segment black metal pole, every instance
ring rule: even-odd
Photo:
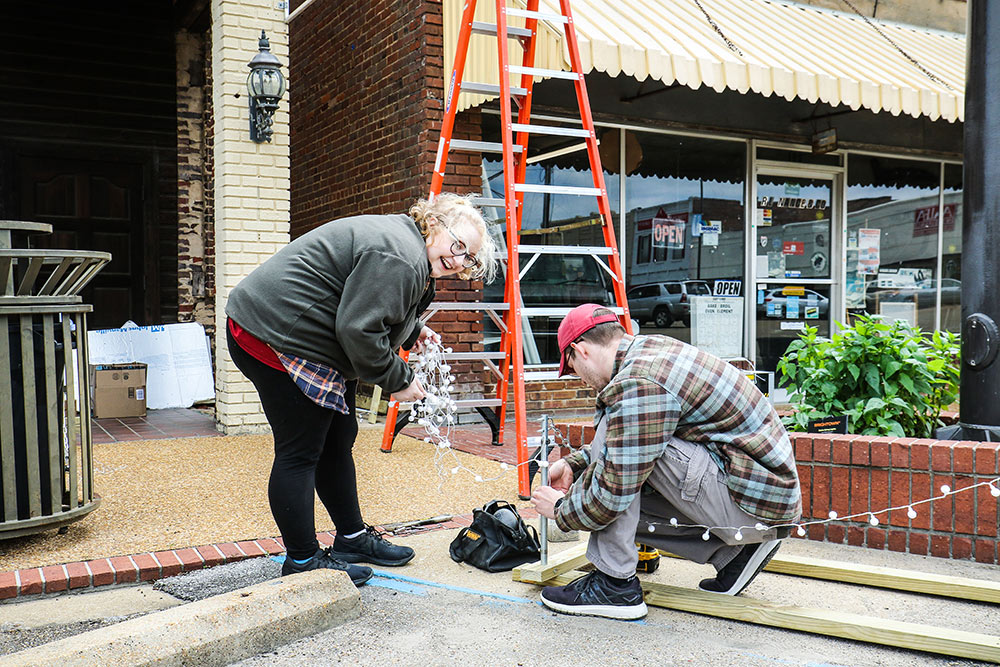
[[[993,0],[973,0],[968,4],[967,63],[964,133],[964,175],[962,249],[962,358],[960,400],[960,423],[957,428],[942,429],[938,436],[971,440],[1000,440],[1000,363],[996,361],[1000,338],[996,321],[1000,319],[1000,301],[995,297],[1000,271],[1000,165],[1000,3]]]

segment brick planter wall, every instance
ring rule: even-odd
[[[803,496],[803,521],[827,519],[831,510],[840,516],[875,511],[880,525],[872,526],[864,519],[850,522],[840,521],[808,527],[808,539],[886,550],[989,563],[1000,563],[998,548],[998,499],[993,497],[987,485],[914,507],[918,517],[909,519],[906,505],[939,495],[942,484],[956,491],[1000,477],[998,458],[999,442],[963,442],[851,435],[792,434]],[[559,423],[555,424],[574,447],[591,442],[594,428],[585,423]],[[905,508],[885,514],[878,511],[901,505]]]

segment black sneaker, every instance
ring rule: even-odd
[[[333,545],[329,551],[332,556],[351,563],[364,562],[385,566],[400,566],[409,562],[414,556],[414,551],[411,547],[393,545],[384,538],[384,534],[378,531],[373,526],[365,524],[365,533],[354,538],[349,539],[337,534]]]
[[[541,599],[545,606],[558,612],[577,615],[589,615],[624,620],[633,620],[643,618],[648,613],[640,584],[636,577],[632,576],[624,586],[616,585],[602,572],[596,570],[564,586],[559,587],[553,586],[545,587],[541,593]]]
[[[702,590],[730,595],[737,595],[753,580],[772,558],[780,545],[780,540],[772,540],[756,544],[749,544],[743,547],[732,560],[718,572],[715,578],[701,580],[699,586]]]
[[[295,562],[286,555],[282,568],[281,576],[284,576],[295,573],[309,571],[322,568],[342,570],[348,574],[355,586],[360,586],[367,582],[373,575],[372,568],[350,564],[332,556],[329,549],[318,549],[312,558],[305,563],[300,564]]]

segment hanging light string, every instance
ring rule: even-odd
[[[799,537],[805,536],[807,528],[814,525],[823,525],[835,522],[865,521],[872,526],[878,526],[881,522],[879,516],[890,512],[906,510],[907,517],[911,520],[917,518],[916,506],[934,502],[979,487],[989,487],[990,493],[994,498],[1000,497],[1000,477],[953,490],[948,484],[940,486],[940,495],[876,511],[865,511],[840,517],[836,511],[830,511],[827,519],[799,522],[767,525],[760,522],[753,525],[733,526],[712,526],[700,524],[682,524],[675,518],[669,519],[669,525],[673,528],[694,528],[703,529],[702,539],[707,541],[713,532],[736,532],[733,536],[737,541],[743,540],[743,530],[754,530],[759,532],[780,528],[794,529]],[[650,522],[648,532],[653,533],[657,532],[657,526]]]
[[[493,477],[484,477],[482,473],[465,466],[457,455],[451,441],[452,429],[457,426],[457,404],[451,395],[454,389],[455,377],[444,355],[452,353],[452,348],[443,346],[439,340],[425,340],[423,351],[413,357],[415,374],[426,394],[424,399],[413,404],[417,424],[424,428],[426,435],[422,440],[435,446],[434,466],[440,480],[438,491],[449,478],[462,472],[470,474],[476,482],[491,482],[499,480],[512,470],[534,463],[543,469],[550,466],[550,461],[531,458],[519,464],[499,463],[500,473]],[[741,542],[744,530],[764,531],[781,528],[793,529],[799,537],[805,536],[807,527],[838,522],[864,521],[873,526],[881,525],[879,516],[904,510],[910,520],[917,518],[916,507],[980,487],[988,487],[993,498],[1000,498],[1000,477],[956,489],[944,484],[940,488],[940,495],[874,511],[867,511],[841,516],[835,511],[830,511],[826,519],[767,525],[760,522],[753,525],[725,526],[680,523],[677,518],[670,518],[670,528],[695,528],[703,530],[702,539],[708,540],[713,532],[735,532],[734,538]],[[551,433],[556,446],[569,444],[560,429],[552,427]],[[647,530],[654,534],[657,530],[656,523],[650,523]]]

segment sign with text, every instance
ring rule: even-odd
[[[691,300],[690,312],[691,318],[691,344],[707,352],[723,358],[742,356],[743,340],[743,330],[744,300],[739,298],[712,296],[693,296]]]
[[[713,287],[713,296],[740,297],[742,280],[716,280]]]
[[[939,208],[937,205],[915,209],[914,216],[913,237],[937,234],[938,228]],[[943,231],[953,231],[955,227],[955,222],[958,203],[950,203],[944,205],[944,218],[942,227]]]
[[[665,218],[657,217],[653,219],[653,248],[683,249],[685,242],[685,232],[686,222],[682,220],[674,218]]]
[[[808,422],[808,433],[823,433],[848,434],[848,416],[836,416],[834,417],[826,417]]]

